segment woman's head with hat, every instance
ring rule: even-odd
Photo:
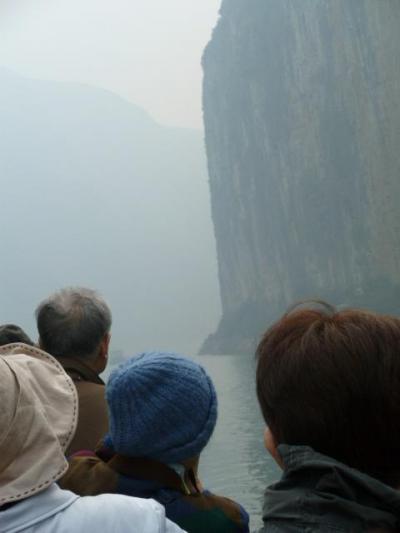
[[[48,354],[34,347],[17,343],[0,347],[0,488],[0,506],[27,498],[44,490],[61,477],[68,468],[64,453],[76,429],[78,410],[78,402],[76,390],[73,383],[56,360]]]
[[[110,432],[105,442],[116,452],[130,457],[144,457],[160,461],[166,464],[179,463],[199,455],[208,442],[213,432],[217,418],[217,397],[212,381],[203,368],[193,361],[177,354],[161,352],[148,352],[129,359],[112,372],[106,387],[106,394],[109,408]]]

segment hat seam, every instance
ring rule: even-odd
[[[9,502],[23,498],[29,496],[29,494],[39,492],[43,488],[58,480],[67,469],[69,465],[66,465],[59,471],[46,481],[35,487],[28,490],[12,496],[0,498],[0,503],[5,501]]]

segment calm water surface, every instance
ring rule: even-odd
[[[261,526],[262,497],[266,486],[280,478],[279,470],[267,453],[263,445],[264,424],[258,406],[255,390],[255,364],[252,356],[200,356],[194,358],[206,367],[214,382],[217,390],[219,402],[219,415],[216,429],[209,444],[201,456],[200,477],[206,487],[218,494],[230,497],[240,502],[250,514],[252,530]]]
[[[241,503],[251,516],[251,530],[257,529],[261,524],[262,497],[265,487],[279,478],[279,471],[265,450],[263,444],[264,425],[256,399],[255,388],[255,365],[253,356],[197,356],[193,358],[204,366],[212,377],[217,390],[219,405],[219,414],[216,429],[209,444],[201,455],[200,476],[204,486],[215,493],[229,497]]]

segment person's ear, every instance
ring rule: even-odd
[[[280,456],[277,448],[277,444],[274,436],[271,431],[267,426],[264,431],[264,443],[265,447],[275,461],[278,465],[280,467],[283,469],[284,467],[282,460]]]
[[[100,345],[100,349],[99,354],[102,360],[103,359],[106,363],[108,359],[108,354],[111,337],[110,333],[106,333],[103,338]]]

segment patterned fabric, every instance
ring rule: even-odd
[[[96,455],[90,452],[82,452],[71,458],[69,470],[60,483],[63,488],[68,489],[80,495],[95,495],[103,493],[115,493],[145,498],[153,498],[165,507],[167,517],[189,533],[220,533],[249,532],[249,518],[247,513],[240,505],[229,499],[215,495],[201,488],[200,484],[192,470],[186,470],[184,478],[180,477],[172,468],[153,460],[131,458],[115,455],[110,458],[105,450],[100,450]]]

